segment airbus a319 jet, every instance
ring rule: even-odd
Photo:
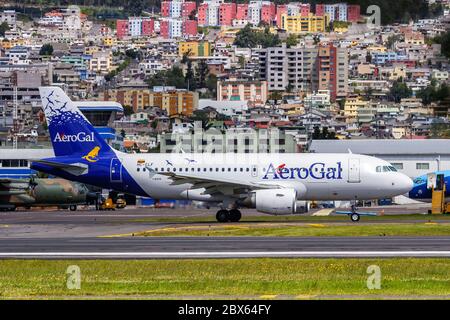
[[[112,149],[103,139],[60,87],[41,87],[40,92],[51,139],[56,157],[36,160],[31,164],[33,169],[71,180],[121,192],[157,199],[194,200],[217,203],[221,208],[215,216],[219,222],[238,222],[241,218],[240,207],[256,208],[260,212],[275,215],[292,214],[296,213],[298,204],[308,200],[347,200],[351,201],[387,198],[407,193],[413,186],[411,179],[399,172],[388,162],[372,157],[354,154],[278,154],[274,153],[254,154],[219,153],[215,154],[193,153],[167,154],[128,154]],[[359,220],[359,214],[354,210],[351,216],[352,220]]]

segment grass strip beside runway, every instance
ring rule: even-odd
[[[246,215],[244,214],[240,222],[329,222],[349,222],[350,218],[345,215],[316,216],[306,215],[284,215],[280,216],[264,215],[254,216],[256,215]],[[443,215],[409,214],[397,214],[395,215],[363,216],[361,219],[361,223],[366,222],[375,222],[414,221],[435,221],[437,220],[450,221],[450,214]],[[126,222],[143,223],[150,223],[154,222],[167,223],[174,223],[178,222],[189,223],[213,223],[217,222],[214,214],[205,214],[207,215],[189,216],[178,216],[156,217],[147,217],[127,220]]]
[[[181,225],[149,230],[130,234],[116,235],[110,236],[309,236],[411,236],[445,236],[450,235],[450,223],[422,223],[398,223],[356,224],[352,223],[346,224],[329,224],[323,223],[299,224],[267,223],[253,224],[245,223],[223,224],[199,225],[189,226]]]
[[[433,296],[450,297],[450,259],[403,259],[221,259],[187,260],[76,260],[69,261],[53,260],[0,260],[0,298],[65,298],[94,297],[107,298],[122,297],[143,298],[162,297],[170,298],[197,297],[212,298],[216,296],[225,297],[252,297],[271,296],[306,297],[319,298],[329,296],[342,296],[346,295],[370,298]],[[81,271],[81,290],[69,290],[66,285],[67,281],[66,269],[73,264],[79,266]],[[367,285],[368,274],[366,269],[372,265],[379,266],[381,271],[381,289],[368,290]]]

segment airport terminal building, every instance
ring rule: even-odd
[[[317,153],[346,153],[351,152],[357,154],[362,154],[376,157],[388,161],[399,171],[412,178],[435,171],[439,171],[450,170],[450,140],[442,139],[406,140],[366,140],[313,140],[309,151]]]

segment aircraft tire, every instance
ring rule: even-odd
[[[358,222],[360,219],[360,215],[357,213],[352,213],[350,216],[350,217],[353,223],[354,222]]]
[[[76,211],[77,210],[77,206],[75,205],[70,205],[69,208],[70,211]]]
[[[232,222],[236,222],[240,221],[240,220],[242,216],[241,212],[240,211],[236,209],[233,209],[229,211],[229,215],[231,223]]]
[[[216,215],[216,218],[218,222],[224,223],[230,221],[230,213],[226,210],[219,210]]]

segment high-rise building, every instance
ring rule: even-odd
[[[230,26],[232,25],[232,21],[236,18],[236,4],[234,3],[221,3],[219,7],[219,25],[224,26]]]
[[[291,89],[309,92],[320,90],[329,90],[331,98],[335,100],[346,96],[348,89],[348,52],[346,48],[338,48],[332,45],[326,46],[317,46],[294,48],[287,48],[284,44],[280,47],[275,47],[258,50],[260,69],[260,78],[267,81],[269,91],[283,91],[290,87]]]

